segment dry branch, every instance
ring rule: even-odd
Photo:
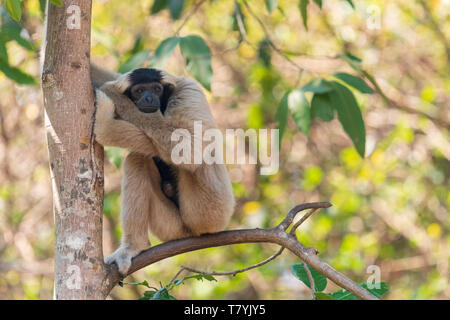
[[[244,229],[227,231],[171,241],[152,247],[144,251],[132,260],[132,265],[128,274],[130,274],[140,269],[167,258],[191,251],[212,247],[216,247],[235,244],[246,243],[274,243],[286,248],[296,255],[303,261],[335,283],[361,299],[373,300],[377,300],[378,298],[345,276],[328,265],[317,257],[317,250],[313,248],[307,248],[298,241],[295,235],[295,229],[288,233],[286,232],[287,228],[291,225],[297,213],[307,209],[313,209],[307,215],[320,208],[326,208],[332,205],[327,202],[320,202],[316,203],[309,203],[298,205],[289,211],[286,217],[279,225],[274,228],[266,229]],[[122,278],[118,271],[117,266],[113,264],[106,267],[108,271],[105,278],[103,293],[106,297],[112,289]]]

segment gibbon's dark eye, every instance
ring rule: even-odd
[[[139,94],[142,94],[144,90],[142,88],[139,88],[139,90],[138,88],[136,92]]]
[[[156,93],[160,93],[161,92],[161,88],[158,86],[157,85],[154,89],[154,90]]]

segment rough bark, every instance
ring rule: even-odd
[[[104,269],[102,249],[103,166],[103,148],[93,140],[94,99],[90,76],[91,1],[83,0],[64,1],[61,8],[49,3],[44,64],[42,74],[42,86],[44,98],[45,119],[52,183],[55,226],[55,263],[54,268],[55,276],[54,299],[103,299],[102,288],[104,277]],[[79,27],[76,26],[79,17]]]

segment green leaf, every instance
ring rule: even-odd
[[[180,39],[180,46],[181,52],[186,62],[187,69],[191,75],[193,75],[195,79],[201,83],[206,89],[211,90],[211,83],[213,74],[212,70],[211,61],[211,52],[209,48],[206,44],[201,37],[192,35]]]
[[[303,22],[304,25],[306,30],[308,30],[307,23],[307,7],[309,3],[309,0],[300,0],[299,5],[300,11],[302,16]]]
[[[10,15],[14,20],[19,21],[21,20],[22,11],[21,10],[21,5],[20,0],[5,0],[5,6]]]
[[[178,44],[180,40],[180,38],[176,36],[165,39],[165,40],[162,41],[149,61],[150,61],[151,66],[158,68],[163,68]]]
[[[142,67],[143,63],[148,60],[149,52],[151,51],[147,50],[144,50],[137,53],[132,56],[125,62],[120,66],[118,72],[121,73],[125,73],[138,68]]]
[[[169,8],[171,15],[171,16],[174,20],[178,19],[181,15],[183,9],[184,3],[184,1],[182,0],[169,0]]]
[[[152,299],[157,291],[145,291],[144,294],[144,296],[139,298],[138,300],[152,300]]]
[[[323,93],[324,93],[328,92],[332,90],[332,88],[328,83],[328,82],[322,79],[318,78],[311,81],[302,87],[301,90],[304,92]]]
[[[34,51],[33,44],[27,39],[23,37],[23,33],[24,29],[15,21],[12,19],[5,9],[1,8],[0,11],[0,19],[1,23],[0,30],[0,39],[5,42],[11,41],[13,40],[17,42],[21,46],[26,49],[30,51]]]
[[[333,120],[334,116],[334,111],[329,94],[327,93],[315,93],[311,101],[311,119],[318,118],[322,119],[322,120],[327,122]]]
[[[362,116],[361,111],[353,94],[347,87],[335,81],[329,82],[335,90],[334,90],[329,93],[334,108],[337,112],[339,121],[342,125],[345,132],[349,135],[361,157],[364,157],[365,153],[365,128]]]
[[[272,13],[277,7],[278,0],[265,0],[266,6],[269,13]]]
[[[283,97],[281,100],[275,116],[275,120],[277,121],[277,128],[279,131],[279,146],[281,146],[281,142],[283,134],[284,134],[287,123],[288,117],[288,98],[289,92],[287,92]]]
[[[386,283],[382,282],[376,284],[381,288],[375,288],[369,289],[367,283],[364,283],[358,284],[362,287],[370,292],[374,295],[379,298],[383,295],[389,291],[388,286]],[[360,299],[344,289],[341,289],[331,294],[334,300],[360,300]]]
[[[151,9],[151,13],[152,15],[157,13],[166,8],[168,3],[167,4],[167,0],[155,0]]]
[[[7,77],[13,80],[17,83],[19,84],[30,85],[36,84],[37,82],[34,77],[22,71],[16,67],[9,65],[9,63],[8,62],[4,60],[0,60],[0,71],[4,73]]]
[[[62,6],[63,4],[61,0],[50,0],[51,3],[57,6]]]
[[[269,67],[271,63],[271,48],[269,40],[266,38],[259,43],[258,52],[258,57],[261,61],[265,67]]]
[[[355,8],[354,4],[352,0],[346,0],[351,6],[354,10]]]
[[[7,62],[9,60],[6,46],[4,42],[0,40],[0,59]]]
[[[315,292],[314,295],[316,296],[317,300],[336,300],[331,294],[320,292]]]
[[[151,299],[152,300],[176,300],[176,298],[170,295],[168,292],[166,288],[162,288],[154,293]]]
[[[366,94],[372,94],[373,92],[371,88],[360,78],[347,73],[337,73],[333,76],[343,81],[349,85],[353,87],[359,91]]]
[[[118,169],[120,169],[123,157],[123,149],[115,147],[105,147],[105,152],[107,157],[112,164]]]
[[[310,270],[312,277],[314,281],[316,292],[320,292],[324,290],[327,284],[327,280],[326,277],[308,265],[308,269]],[[311,287],[307,273],[305,269],[304,268],[303,263],[298,263],[300,264],[293,264],[291,267],[292,272],[296,278],[297,278],[310,288],[312,288]]]
[[[307,136],[309,136],[310,120],[310,111],[308,102],[302,90],[297,89],[288,94],[288,107],[295,122],[300,130]]]
[[[322,8],[322,0],[314,0],[315,3],[321,8]]]

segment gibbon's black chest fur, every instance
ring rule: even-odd
[[[159,172],[161,179],[161,189],[164,195],[174,203],[177,208],[179,208],[178,185],[176,170],[171,166],[158,157],[153,157],[153,160]]]

